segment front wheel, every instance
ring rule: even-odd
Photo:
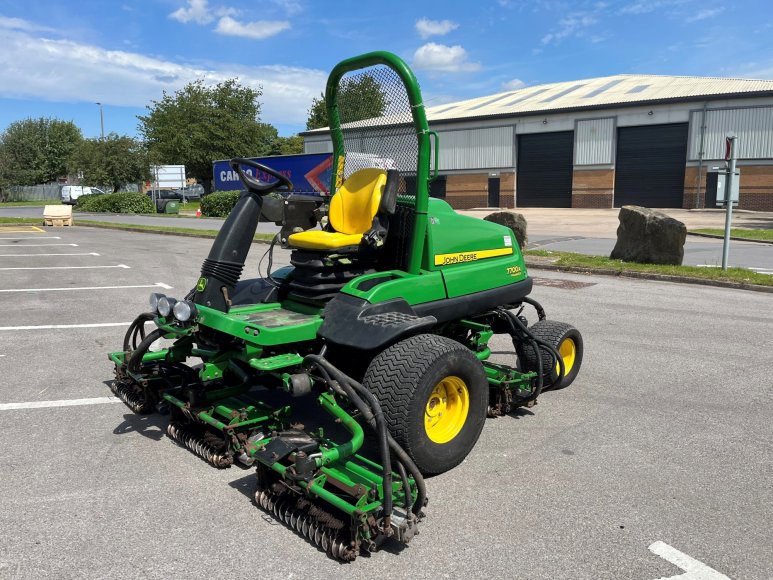
[[[539,349],[542,356],[543,378],[543,391],[563,389],[569,386],[575,379],[579,372],[583,357],[583,340],[579,331],[573,326],[569,324],[550,320],[542,320],[529,327],[529,331],[539,340],[548,344],[558,351],[564,365],[564,376],[559,376],[560,367],[552,354],[543,347]],[[526,340],[519,348],[518,353],[521,370],[535,372],[539,369],[537,356],[531,343]]]
[[[482,364],[467,347],[448,338],[429,334],[424,334],[406,339],[388,348],[373,359],[366,372],[363,383],[379,400],[392,436],[409,454],[424,475],[444,473],[462,462],[472,449],[479,438],[486,416],[489,394],[488,384]]]

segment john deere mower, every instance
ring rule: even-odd
[[[108,354],[115,367],[114,393],[136,413],[167,412],[169,437],[218,468],[236,463],[257,469],[255,503],[338,560],[351,561],[363,550],[375,551],[387,537],[402,543],[411,541],[428,500],[424,478],[456,467],[472,451],[487,418],[533,405],[543,391],[569,386],[580,369],[583,352],[582,336],[572,325],[548,320],[542,307],[529,296],[533,287],[513,232],[507,227],[455,213],[448,203],[428,196],[428,184],[437,173],[439,137],[429,130],[417,81],[408,66],[392,53],[374,52],[340,62],[333,70],[326,85],[326,103],[334,151],[329,204],[324,218],[314,199],[268,194],[293,189],[289,179],[272,168],[243,158],[230,161],[246,187],[215,240],[194,287],[183,297],[151,294],[149,311],[138,316],[126,333],[122,350]],[[241,279],[260,217],[285,224],[268,251],[270,260],[276,243],[291,249],[291,265],[269,272],[265,278]],[[491,363],[490,339],[505,334],[514,345],[510,364]],[[303,405],[318,410],[302,423],[296,413]],[[535,308],[538,321],[528,326],[524,308]]]

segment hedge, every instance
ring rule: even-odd
[[[110,194],[95,194],[78,197],[76,204],[76,209],[80,211],[89,212],[124,213],[131,213],[142,214],[157,213],[152,200],[146,194],[129,192],[118,192]]]
[[[213,192],[201,198],[200,207],[202,214],[209,217],[227,217],[234,207],[240,196],[241,191],[231,191]]]

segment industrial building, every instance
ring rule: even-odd
[[[432,195],[445,198],[454,208],[493,207],[549,207],[608,208],[631,204],[657,208],[685,208],[716,207],[711,187],[725,157],[725,137],[729,132],[737,135],[740,176],[740,209],[773,211],[773,81],[761,80],[645,75],[617,75],[606,77],[540,85],[426,108],[430,126],[440,137],[440,177],[432,185]],[[303,132],[305,153],[323,153],[333,151],[328,130]]]

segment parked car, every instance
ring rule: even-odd
[[[75,205],[79,197],[87,195],[99,194],[103,194],[106,192],[101,189],[95,187],[81,186],[76,186],[64,185],[60,191],[60,198],[63,204]]]
[[[180,201],[183,201],[183,196],[180,190],[168,189],[158,189],[154,191],[152,190],[147,190],[147,195],[152,198],[155,192],[156,199],[162,199],[166,200],[173,199]]]
[[[192,185],[189,185],[182,188],[175,190],[182,195],[183,201],[194,200],[200,200],[205,193],[204,187],[200,184],[196,184]]]

